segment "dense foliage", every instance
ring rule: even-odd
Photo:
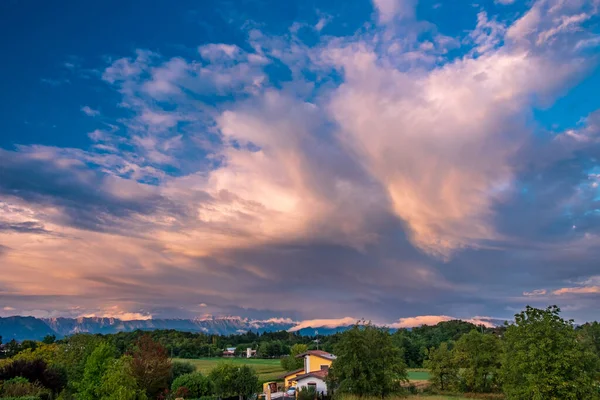
[[[221,398],[236,396],[241,400],[257,392],[258,388],[258,378],[256,372],[251,368],[245,365],[238,366],[231,364],[225,363],[219,365],[212,370],[209,376],[214,386],[215,394]]]
[[[507,400],[596,399],[600,398],[599,364],[600,360],[597,350],[597,323],[587,324],[575,330],[572,321],[566,321],[560,317],[560,310],[556,305],[543,310],[529,307],[515,316],[515,322],[506,327],[502,335],[495,333],[484,333],[474,330],[462,336],[456,341],[443,342],[439,347],[430,349],[425,364],[430,370],[432,386],[441,391],[477,392],[503,392]]]
[[[78,334],[55,343],[49,339],[45,342],[35,343],[14,354],[12,358],[0,360],[0,399],[14,397],[24,400],[30,397],[40,400],[168,400],[182,397],[187,399],[198,398],[214,398],[210,396],[248,398],[259,390],[257,374],[252,368],[224,363],[211,373],[211,379],[196,372],[194,366],[185,362],[172,363],[166,348],[149,335],[141,335],[125,349],[119,350],[110,336]]]
[[[517,314],[515,324],[508,327],[504,338],[505,349],[502,367],[503,389],[508,399],[521,399],[528,398],[536,400],[540,399],[599,399],[598,384],[595,380],[598,367],[598,356],[578,338],[571,321],[566,321],[559,316],[560,310],[555,306],[543,310],[527,307],[525,311]]]
[[[298,344],[300,343],[292,345],[290,349],[290,354],[285,356],[281,358],[281,364],[283,369],[287,371],[297,370],[303,366],[303,359],[296,356],[300,355],[308,350],[308,345],[304,344]]]
[[[194,372],[179,376],[172,382],[171,390],[176,393],[186,393],[189,397],[196,398],[213,394],[213,385],[210,379],[198,372]],[[181,388],[185,388],[185,391],[180,391]]]
[[[408,381],[406,370],[400,349],[394,346],[388,330],[375,327],[370,324],[358,324],[351,329],[341,334],[341,338],[335,349],[336,358],[333,363],[329,375],[329,382],[333,389],[341,393],[355,394],[362,396],[368,395],[381,397],[401,391],[401,384]]]

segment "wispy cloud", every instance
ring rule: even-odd
[[[92,109],[91,107],[87,106],[83,106],[81,109],[82,112],[87,115],[92,117],[100,115],[100,111],[98,110]]]

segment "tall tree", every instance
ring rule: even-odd
[[[471,392],[489,392],[497,388],[497,380],[501,364],[501,347],[499,339],[495,335],[481,333],[475,329],[469,333],[461,337],[457,342],[453,351],[457,362],[458,367],[462,369],[461,377],[464,384],[464,390]]]
[[[453,353],[449,348],[447,342],[442,342],[438,348],[430,348],[427,352],[427,358],[424,363],[425,367],[429,369],[430,373],[430,381],[433,386],[438,389],[444,391],[453,389],[458,380],[458,376],[459,370]]]
[[[141,388],[144,389],[147,395],[150,399],[154,399],[162,391],[167,390],[171,372],[171,363],[166,348],[146,334],[139,338],[132,353],[132,359],[131,363],[132,369],[132,373]]]
[[[580,334],[583,342],[589,346],[600,359],[600,322],[589,322],[579,327],[578,331]]]
[[[256,393],[258,389],[258,377],[256,371],[252,368],[247,365],[243,365],[236,370],[234,377],[234,385],[233,389],[234,393],[238,395],[239,400],[243,400],[248,398],[252,395]]]
[[[209,376],[212,382],[213,382],[215,394],[220,398],[229,397],[234,395],[233,390],[235,383],[236,366],[230,363],[221,363],[210,371]]]
[[[408,381],[406,369],[400,350],[392,344],[391,336],[387,330],[374,327],[370,324],[357,324],[349,330],[341,334],[339,342],[335,348],[337,358],[333,361],[329,376],[330,383],[341,393],[348,393],[363,396],[369,395],[383,397],[393,393],[401,391],[401,383]]]
[[[528,306],[525,310],[515,316],[515,323],[507,328],[504,338],[505,347],[502,368],[503,389],[507,399],[530,399],[534,400],[557,399],[571,400],[586,399],[599,399],[597,384],[594,380],[598,359],[577,337],[572,321],[566,321],[560,317],[560,310],[556,305],[543,310]]]
[[[144,391],[139,386],[133,375],[132,366],[132,360],[130,356],[124,356],[119,359],[111,360],[102,378],[98,391],[100,400],[146,400],[147,397]]]
[[[295,344],[291,346],[289,355],[281,358],[281,364],[283,369],[287,371],[295,370],[301,368],[303,365],[303,358],[296,358],[296,356],[305,352],[308,350],[308,346],[305,344]]]
[[[99,391],[103,377],[109,366],[115,359],[116,348],[106,343],[102,343],[97,346],[88,358],[87,357],[83,378],[77,389],[79,393],[78,399],[83,400],[97,400],[100,396]]]
[[[57,354],[56,364],[64,368],[67,374],[70,388],[73,389],[83,377],[87,359],[94,350],[103,340],[99,336],[87,334],[77,334],[68,338],[65,343],[60,345],[60,350]]]

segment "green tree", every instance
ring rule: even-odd
[[[220,398],[229,397],[233,395],[232,389],[234,385],[236,366],[230,363],[222,363],[217,366],[210,371],[209,376],[210,380],[213,382],[215,394]]]
[[[133,375],[132,368],[132,358],[129,356],[124,356],[119,359],[111,360],[106,371],[102,377],[100,387],[98,388],[99,400],[147,400],[146,394],[139,386]]]
[[[97,346],[104,341],[99,336],[87,334],[77,334],[68,338],[65,343],[60,345],[60,351],[57,352],[57,357],[55,364],[61,366],[66,371],[69,382],[70,389],[74,389],[83,377],[87,359]]]
[[[337,357],[333,362],[328,378],[329,384],[339,392],[365,396],[369,395],[383,397],[390,394],[401,391],[401,382],[408,382],[405,364],[400,350],[392,344],[391,336],[387,330],[374,327],[370,324],[358,324],[340,335],[340,339],[335,349]]]
[[[583,342],[600,358],[600,323],[596,322],[590,322],[592,323],[587,323],[579,327],[578,330],[581,336]]]
[[[443,391],[453,389],[458,380],[458,374],[459,370],[453,353],[449,348],[447,342],[442,342],[438,348],[430,348],[427,352],[427,358],[424,363],[425,367],[429,369],[430,373],[430,381],[433,387]]]
[[[230,363],[222,363],[213,369],[208,375],[213,383],[215,394],[220,398],[233,396],[237,395],[241,400],[248,397],[256,392],[258,388],[258,378],[254,369],[245,365],[239,367]]]
[[[56,336],[54,335],[47,335],[43,338],[42,343],[47,344],[53,344],[56,340]]]
[[[195,372],[178,376],[173,382],[171,386],[172,392],[176,393],[181,388],[186,388],[189,397],[194,398],[211,395],[213,392],[212,382],[206,377],[199,372]]]
[[[181,361],[172,361],[171,376],[171,383],[176,379],[182,375],[194,373],[196,370],[195,366],[189,362]]]
[[[304,353],[308,350],[308,346],[305,344],[293,344],[290,349],[290,354],[281,358],[281,364],[283,369],[287,371],[297,370],[302,367],[304,362],[302,358],[295,358],[300,354]]]
[[[246,365],[242,365],[242,366],[238,368],[235,374],[233,392],[238,395],[239,399],[240,400],[246,399],[257,392],[258,388],[258,377],[256,371],[252,368]]]
[[[507,328],[504,338],[505,347],[502,368],[503,389],[507,399],[530,399],[535,400],[558,399],[570,400],[583,399],[599,399],[597,384],[594,380],[594,375],[597,368],[597,358],[577,337],[572,321],[566,321],[560,317],[560,310],[556,305],[543,310],[528,306],[525,310],[515,316],[515,323]]]
[[[83,378],[81,382],[78,386],[78,399],[85,400],[95,400],[101,397],[99,393],[99,389],[102,382],[103,377],[109,366],[113,362],[115,358],[116,349],[107,343],[102,343],[97,346],[88,358],[87,357]]]
[[[405,363],[408,367],[415,368],[423,367],[423,361],[425,354],[426,346],[413,332],[406,329],[398,329],[392,336],[392,340],[395,346],[402,350]]]
[[[42,359],[49,365],[56,365],[59,355],[60,351],[60,346],[55,343],[51,344],[43,344],[39,346],[35,350],[29,349],[20,352],[11,359],[16,360],[26,360],[30,361],[38,359]]]
[[[462,369],[460,376],[464,385],[465,390],[471,392],[489,392],[497,388],[498,377],[501,364],[501,347],[499,339],[495,336],[490,334],[485,334],[475,330],[463,336],[457,341],[453,351],[458,367]]]

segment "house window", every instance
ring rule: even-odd
[[[329,365],[321,365],[320,368],[322,370],[327,370],[329,369]]]
[[[310,388],[312,387],[313,388],[316,390],[317,384],[314,382],[310,382],[306,385]]]

